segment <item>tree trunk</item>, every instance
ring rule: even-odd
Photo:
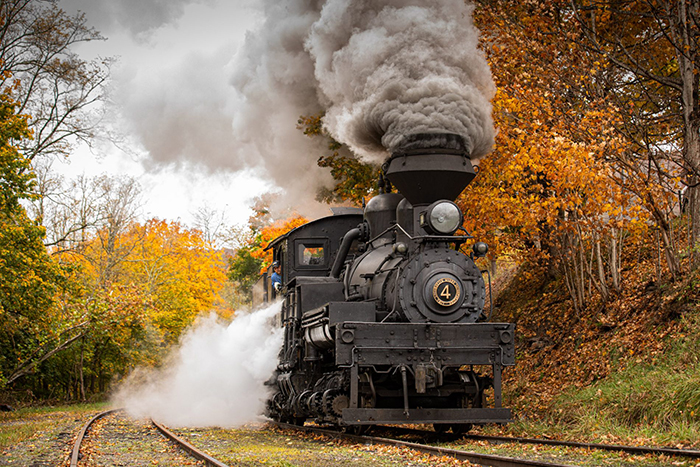
[[[84,363],[84,336],[81,342],[81,353],[79,371],[80,395],[81,401],[84,402],[86,401],[85,387],[84,380],[84,373],[83,369]]]
[[[84,335],[84,333],[80,333],[74,337],[67,340],[45,354],[36,360],[25,363],[13,372],[13,373],[8,379],[6,385],[9,385],[21,377],[31,372],[35,367],[55,354],[69,347],[71,344]]]
[[[664,253],[671,277],[672,280],[676,280],[680,274],[680,264],[677,253],[674,247],[670,233],[670,226],[665,214],[661,211],[652,198],[651,194],[647,194],[648,205],[651,209],[651,212],[656,222],[663,246]]]
[[[595,253],[597,262],[598,270],[599,289],[604,300],[607,301],[610,295],[606,282],[606,277],[603,260],[601,252],[601,247],[600,240],[596,238],[595,243]]]
[[[618,293],[621,289],[621,284],[619,260],[620,254],[618,250],[619,246],[617,238],[618,233],[616,227],[611,227],[611,235],[609,255],[609,259],[612,283],[613,289]]]
[[[696,1],[677,0],[677,7],[676,28],[680,47],[677,47],[677,55],[682,83],[682,95],[684,130],[683,158],[686,166],[688,188],[687,193],[689,201],[688,210],[691,221],[690,247],[691,253],[691,268],[697,268],[700,264],[700,256],[695,250],[700,238],[700,105],[698,93],[697,65],[698,53],[696,46],[698,38],[698,27],[696,22],[699,18],[700,7]]]

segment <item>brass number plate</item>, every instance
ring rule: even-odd
[[[432,294],[435,301],[441,306],[448,307],[453,305],[460,299],[461,291],[458,282],[451,278],[444,277],[438,280],[433,287]]]

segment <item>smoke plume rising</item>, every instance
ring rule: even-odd
[[[324,6],[320,19],[314,23],[306,45],[315,61],[315,74],[327,109],[325,123],[332,134],[359,154],[369,156],[380,163],[386,156],[386,150],[393,151],[398,148],[406,135],[417,133],[453,133],[461,135],[472,158],[478,158],[490,151],[494,138],[490,100],[495,90],[488,65],[478,47],[478,34],[471,17],[473,7],[460,0],[429,2],[407,0],[350,2],[343,0],[328,0]]]
[[[121,0],[117,1],[111,0],[61,0],[61,7],[69,11],[78,10],[85,12],[90,17],[90,23],[100,31],[107,34],[116,29],[125,28],[133,35],[142,35],[165,24],[175,21],[182,15],[185,7],[190,4],[210,3],[212,0]]]
[[[472,22],[473,7],[462,0],[427,2],[423,0],[245,0],[234,2],[219,0],[150,0],[121,3],[104,0],[62,0],[62,4],[87,11],[89,19],[110,32],[126,32],[154,49],[122,57],[126,60],[141,59],[116,71],[114,99],[126,124],[128,134],[134,135],[152,163],[151,168],[195,162],[211,170],[249,170],[285,190],[284,201],[310,216],[328,211],[313,201],[318,188],[333,184],[329,172],[317,166],[317,159],[328,152],[320,138],[308,138],[296,127],[298,117],[325,112],[324,123],[331,134],[363,159],[381,163],[407,134],[436,132],[461,134],[473,159],[488,153],[494,137],[489,100],[495,92],[488,66],[478,46],[478,33]]]
[[[264,382],[272,375],[277,363],[277,356],[282,340],[281,329],[273,329],[269,320],[280,310],[280,302],[269,307],[249,314],[238,315],[227,327],[223,325],[213,316],[207,318],[185,335],[181,344],[171,357],[170,363],[160,370],[141,370],[133,373],[120,388],[114,398],[115,404],[126,408],[130,415],[137,417],[150,417],[173,426],[238,426],[257,419],[263,411],[267,392]]]
[[[478,46],[478,33],[471,18],[473,7],[462,0],[431,2],[411,0],[320,1],[296,0],[268,0],[264,2],[266,21],[256,33],[248,36],[238,71],[232,82],[246,103],[239,115],[237,128],[240,139],[252,142],[274,178],[295,179],[300,167],[310,171],[304,181],[314,180],[313,188],[328,180],[327,174],[319,179],[315,161],[324,150],[302,141],[288,123],[297,117],[325,111],[324,123],[333,137],[349,146],[354,153],[368,160],[380,163],[399,146],[406,135],[416,133],[453,133],[461,135],[472,158],[476,160],[490,151],[494,138],[490,100],[495,91],[488,65]]]

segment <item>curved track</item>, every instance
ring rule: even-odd
[[[112,409],[100,413],[96,415],[92,418],[83,426],[79,432],[74,445],[71,456],[70,463],[70,467],[77,467],[80,456],[80,449],[83,441],[89,429],[93,423],[102,418],[110,414],[123,410],[124,409]]]
[[[392,437],[363,436],[310,426],[301,426],[278,423],[273,423],[280,428],[322,434],[330,437],[371,444],[380,444],[407,448],[426,453],[441,456],[448,456],[461,460],[465,460],[485,466],[504,467],[520,467],[524,466],[545,467],[564,467],[566,465],[541,461],[520,459],[465,451],[434,446],[394,438],[401,436],[414,436],[425,442],[425,440],[438,441],[453,441],[462,437],[450,434],[441,434],[433,431],[384,426],[375,426],[374,430],[383,432]],[[614,451],[645,455],[649,454],[685,457],[699,459],[700,451],[669,448],[645,447],[572,442],[543,439],[478,435],[466,435],[466,439],[490,441],[500,443],[504,442],[534,444]],[[176,435],[161,424],[151,420],[154,427],[167,438],[174,442],[177,446],[193,457],[209,466],[218,467],[228,467],[227,465],[208,455]],[[121,411],[123,409],[112,409],[100,413],[91,418],[81,429],[75,441],[70,461],[70,467],[78,467],[81,445],[93,423],[110,414]]]
[[[206,465],[214,467],[228,467],[228,465],[221,462],[203,452],[170,431],[162,425],[151,419],[151,423],[165,436],[177,444],[181,448],[197,459],[203,461]]]
[[[150,421],[156,429],[167,438],[174,442],[179,448],[185,451],[190,455],[198,460],[203,461],[207,466],[216,467],[227,467],[229,466],[208,455],[181,438],[177,436],[162,425],[152,420]],[[81,446],[91,426],[98,420],[113,413],[122,411],[124,409],[112,409],[100,413],[91,418],[81,429],[76,439],[72,452],[69,467],[77,467],[81,457],[80,452]]]
[[[284,429],[289,429],[307,432],[317,433],[336,438],[345,439],[357,442],[386,445],[409,448],[418,451],[439,456],[449,456],[461,460],[465,460],[485,466],[500,467],[571,467],[564,464],[552,463],[486,454],[464,451],[393,439],[369,436],[354,435],[331,430],[308,426],[301,426],[278,423],[273,423],[274,425]]]

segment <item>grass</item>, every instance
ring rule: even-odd
[[[46,431],[54,426],[56,417],[95,411],[103,410],[107,407],[107,403],[95,403],[91,404],[22,408],[12,412],[8,412],[0,413],[0,451],[29,439],[41,432]]]
[[[553,414],[571,431],[598,437],[608,435],[624,438],[641,438],[663,443],[674,442],[697,443],[700,438],[700,317],[694,312],[683,318],[683,333],[668,337],[674,341],[669,342],[668,351],[650,364],[636,362],[583,389],[572,389],[559,396],[554,405]]]

